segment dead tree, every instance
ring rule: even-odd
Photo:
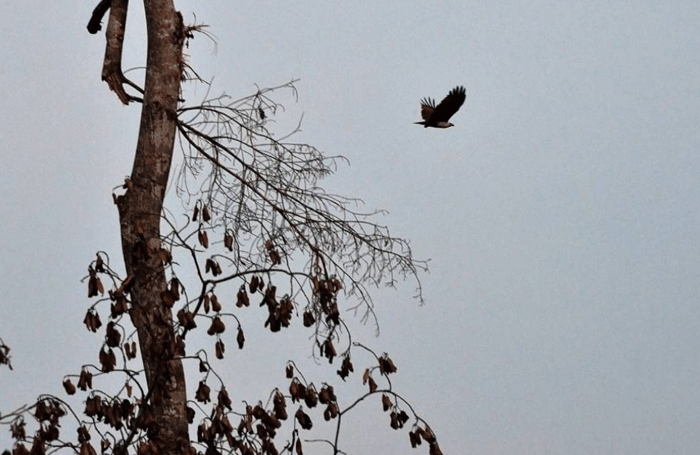
[[[285,452],[303,455],[304,433],[314,425],[313,408],[321,407],[324,421],[336,421],[334,437],[327,441],[334,455],[341,452],[340,427],[343,416],[370,396],[380,397],[382,409],[390,414],[390,426],[398,430],[410,422],[409,440],[413,447],[426,441],[431,455],[441,455],[433,430],[393,388],[389,376],[398,370],[387,354],[379,356],[353,339],[343,315],[350,308],[376,323],[369,287],[394,283],[398,279],[413,278],[421,295],[417,274],[426,264],[413,259],[408,243],[374,221],[376,213],[362,213],[359,201],[325,192],[319,181],[333,172],[340,157],[327,157],[311,145],[290,141],[290,135],[277,139],[267,124],[283,107],[272,98],[276,90],[289,89],[296,95],[293,82],[236,100],[222,96],[191,104],[182,99],[181,83],[198,77],[183,59],[182,47],[201,27],[184,25],[171,0],[144,0],[148,38],[146,77],[143,90],[125,77],[120,65],[128,1],[114,0],[98,4],[88,30],[99,29],[100,18],[109,10],[102,77],[123,104],[142,103],[142,116],[132,172],[114,199],[119,212],[125,270],[120,274],[112,268],[107,253],[99,252],[87,270],[88,297],[95,299],[83,320],[89,331],[105,333],[98,366],[84,365],[79,374],[66,376],[64,386],[70,396],[80,389],[88,394],[81,417],[59,397],[41,396],[34,404],[0,416],[0,423],[10,424],[15,443],[12,454],[43,453],[50,449],[67,448],[85,455],[96,453],[91,440],[97,437],[102,452],[152,454],[237,453],[243,455],[277,455]],[[315,355],[331,363],[339,358],[338,376],[344,381],[355,371],[356,358],[364,359],[360,379],[367,393],[342,403],[329,383],[314,384],[290,361],[286,367],[287,385],[272,390],[267,400],[237,410],[207,350],[191,346],[188,334],[206,322],[208,335],[215,339],[214,357],[225,358],[227,325],[235,328],[237,347],[245,347],[244,327],[238,316],[254,302],[268,315],[263,327],[275,334],[299,319],[312,335]],[[182,221],[163,205],[176,143],[184,153],[175,186],[187,217]],[[109,393],[93,387],[93,376],[123,375],[124,387]],[[195,362],[202,377],[196,387],[187,390],[183,362]],[[60,434],[59,424],[66,415],[74,417],[78,440]],[[32,436],[26,432],[26,416],[31,415],[40,424]],[[196,440],[190,440],[190,426],[196,425]],[[299,404],[296,411],[287,410],[288,401]],[[235,302],[226,302],[225,295],[235,295]],[[219,389],[215,399],[211,399],[212,388]],[[100,314],[109,320],[103,329]]]

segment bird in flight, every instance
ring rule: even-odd
[[[466,95],[464,87],[458,86],[449,92],[449,93],[436,107],[434,99],[428,98],[424,98],[421,102],[421,110],[422,122],[416,122],[414,123],[424,125],[425,128],[429,127],[440,128],[447,128],[455,126],[448,121],[460,108],[465,101]]]

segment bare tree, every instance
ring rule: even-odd
[[[181,99],[181,83],[200,80],[183,59],[183,45],[203,28],[185,25],[171,0],[144,0],[148,37],[146,77],[143,90],[124,76],[120,65],[128,2],[124,0],[101,1],[87,27],[92,34],[100,29],[100,18],[109,10],[102,77],[123,103],[142,102],[141,123],[132,172],[114,199],[119,211],[125,272],[121,275],[111,267],[108,254],[99,252],[87,271],[88,297],[95,299],[83,323],[93,332],[105,330],[99,366],[85,365],[78,375],[65,377],[64,388],[72,396],[77,387],[88,394],[81,417],[58,396],[42,396],[33,404],[0,417],[0,423],[8,424],[15,441],[12,454],[41,453],[65,447],[85,455],[97,453],[90,441],[98,437],[102,452],[150,454],[239,453],[243,455],[293,453],[303,455],[303,432],[313,427],[312,408],[323,407],[323,420],[337,422],[333,438],[325,440],[334,454],[343,452],[339,440],[342,417],[367,398],[377,394],[394,430],[411,422],[409,437],[412,447],[427,442],[431,455],[441,455],[433,430],[393,388],[389,376],[398,370],[387,353],[380,356],[354,340],[342,314],[348,309],[377,324],[369,288],[407,278],[415,279],[418,299],[422,298],[417,274],[426,264],[414,260],[407,241],[391,236],[387,229],[373,221],[375,213],[362,213],[360,201],[325,192],[319,181],[333,172],[340,157],[327,157],[311,145],[294,142],[289,135],[278,139],[268,128],[268,120],[282,108],[274,99],[276,90],[295,90],[293,81],[234,101],[224,95],[190,105]],[[208,335],[215,339],[214,357],[225,358],[227,325],[236,327],[236,343],[241,350],[245,343],[244,327],[239,316],[253,301],[268,311],[264,327],[277,333],[298,318],[311,333],[315,356],[330,363],[339,358],[338,376],[345,381],[354,371],[354,355],[367,359],[361,378],[367,392],[343,404],[330,384],[315,385],[290,361],[286,368],[287,387],[272,390],[267,401],[235,410],[224,380],[217,374],[206,349],[189,346],[188,334],[206,322]],[[184,154],[174,187],[187,217],[177,218],[163,206],[176,142]],[[187,392],[183,362],[194,362],[202,376],[192,396]],[[93,386],[93,377],[123,376],[123,386],[109,393]],[[59,421],[71,414],[77,427],[77,441],[60,434]],[[32,415],[39,427],[29,438],[25,418]],[[287,411],[287,401],[300,402],[296,411]],[[225,295],[236,295],[235,308],[225,300]],[[134,367],[140,354],[143,367]],[[109,317],[103,330],[101,315]],[[212,401],[212,387],[219,391]]]

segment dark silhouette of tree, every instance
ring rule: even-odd
[[[98,251],[86,277],[89,298],[94,299],[83,320],[88,330],[105,335],[97,365],[84,365],[78,374],[65,376],[63,384],[67,394],[85,393],[85,408],[77,412],[62,398],[46,395],[16,411],[0,415],[0,423],[8,424],[14,441],[12,455],[41,454],[64,448],[85,455],[94,455],[98,444],[102,453],[277,455],[284,452],[300,454],[312,440],[304,435],[320,417],[337,423],[332,438],[325,440],[333,454],[341,453],[340,432],[343,417],[367,398],[376,395],[394,430],[410,424],[409,443],[414,447],[426,441],[431,455],[441,455],[434,433],[403,397],[394,390],[389,376],[398,370],[387,354],[380,355],[354,340],[342,315],[348,308],[377,324],[369,287],[415,278],[420,299],[420,285],[416,273],[426,265],[413,259],[407,241],[391,236],[387,229],[373,222],[375,213],[358,212],[359,201],[329,193],[320,188],[320,179],[332,173],[340,157],[326,157],[313,146],[274,136],[267,123],[282,108],[273,98],[276,90],[295,90],[293,81],[234,101],[223,95],[190,106],[181,97],[181,83],[200,80],[183,59],[182,47],[202,26],[185,26],[171,0],[144,0],[148,37],[146,77],[143,90],[124,77],[120,66],[128,0],[114,0],[100,3],[90,24],[110,10],[102,77],[123,103],[142,102],[142,117],[132,172],[114,196],[120,219],[124,273],[113,270],[108,254]],[[260,306],[267,316],[263,326],[275,334],[299,320],[311,335],[315,358],[328,361],[341,379],[362,381],[367,391],[347,402],[339,400],[332,385],[308,380],[292,360],[286,364],[284,385],[271,391],[266,401],[250,404],[235,390],[239,410],[210,356],[223,359],[233,338],[239,349],[245,348],[245,328],[239,316],[252,305]],[[174,187],[187,215],[181,220],[163,206],[176,142],[184,154]],[[183,362],[199,366],[200,381],[187,390]],[[213,352],[196,346],[200,338],[189,336],[199,329],[215,340]],[[77,439],[66,432],[74,422]],[[30,420],[36,420],[36,431],[26,429]],[[121,384],[109,391],[96,384],[112,385]]]

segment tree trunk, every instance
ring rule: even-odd
[[[171,309],[163,304],[161,296],[167,285],[162,261],[158,253],[160,249],[160,217],[171,164],[176,126],[176,113],[182,70],[182,46],[184,39],[184,28],[181,15],[175,10],[172,0],[144,0],[148,34],[148,44],[145,89],[139,135],[133,169],[126,193],[118,201],[123,252],[127,275],[134,280],[130,292],[132,321],[137,330],[150,396],[149,414],[154,420],[148,431],[152,453],[167,454],[181,454],[189,451],[188,425],[186,415],[186,391],[183,367],[179,356]]]

